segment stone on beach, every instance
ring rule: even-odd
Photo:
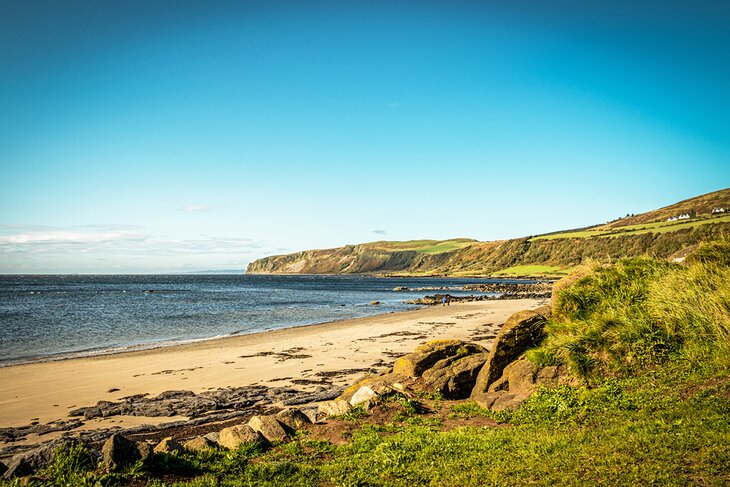
[[[276,416],[276,419],[281,423],[285,425],[293,431],[301,429],[312,422],[309,417],[300,410],[296,408],[290,408],[279,412]]]
[[[353,395],[349,402],[352,407],[357,406],[361,404],[368,403],[372,402],[378,395],[374,390],[366,385],[362,385]]]
[[[176,440],[171,437],[166,437],[157,444],[154,448],[154,453],[179,453],[184,450],[183,446]]]
[[[201,436],[189,440],[183,443],[183,448],[189,451],[196,452],[208,450],[217,448],[218,444],[214,442],[207,438]]]
[[[393,373],[415,378],[421,376],[425,370],[430,368],[439,361],[451,356],[464,356],[484,352],[483,347],[475,344],[466,342],[459,340],[451,339],[453,340],[434,340],[418,347],[411,353],[396,360],[393,367]]]
[[[349,402],[342,399],[337,399],[335,400],[322,402],[318,406],[320,412],[328,416],[336,416],[345,414],[349,412],[352,408]]]
[[[283,425],[273,416],[262,416],[256,415],[249,420],[248,424],[253,430],[258,432],[264,436],[269,442],[279,441],[283,441],[288,438],[288,434]]]
[[[225,428],[219,432],[219,438],[218,442],[222,447],[234,450],[238,448],[242,444],[254,444],[262,446],[266,446],[268,442],[262,434],[256,431],[247,424],[243,424]]]
[[[114,434],[107,439],[102,448],[102,460],[105,470],[110,471],[117,471],[133,464],[143,458],[137,445],[134,441],[130,440],[123,436],[118,434]]]

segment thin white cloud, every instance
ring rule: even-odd
[[[270,253],[266,242],[244,237],[214,236],[207,235],[196,238],[181,238],[153,235],[138,231],[144,227],[113,225],[93,225],[69,227],[49,227],[14,225],[0,225],[0,272],[111,272],[120,269],[126,271],[150,271],[169,270],[186,266],[203,269],[214,269],[231,262],[249,261],[263,254]]]
[[[178,211],[185,212],[208,212],[213,211],[217,209],[225,208],[225,205],[188,205],[178,209]]]
[[[386,235],[387,233],[387,231],[385,230],[379,229],[377,230],[373,230],[373,232],[372,233],[380,235]]]
[[[400,103],[390,102],[388,103],[386,103],[386,107],[387,107],[391,109],[396,109],[401,107]]]
[[[90,231],[52,230],[45,230],[41,231],[34,231],[0,236],[0,245],[7,244],[54,244],[58,243],[79,244],[106,242],[126,240],[127,241],[141,241],[147,239],[146,235],[138,233],[123,231]]]

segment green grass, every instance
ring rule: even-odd
[[[495,428],[461,428],[446,432],[409,424],[366,425],[355,431],[349,444],[340,446],[304,437],[264,453],[256,451],[215,452],[174,456],[158,455],[152,469],[140,477],[149,479],[148,485],[156,487],[327,486],[430,486],[597,485],[726,485],[730,480],[730,378],[726,365],[709,372],[688,362],[676,362],[672,366],[646,371],[632,378],[604,380],[591,388],[565,387],[541,390],[514,413],[490,413],[469,403],[453,408],[457,416],[493,415],[505,424]],[[104,486],[123,485],[131,476],[104,477],[85,461],[73,467],[74,475],[61,478],[32,481],[29,485],[93,485],[98,478]],[[177,481],[163,481],[173,475]]]
[[[730,215],[717,216],[701,218],[697,218],[686,221],[667,222],[667,221],[658,222],[625,226],[612,228],[598,227],[592,229],[572,232],[567,232],[533,237],[531,240],[551,240],[567,238],[613,237],[627,235],[639,235],[649,233],[664,233],[673,232],[681,229],[690,228],[715,223],[721,223],[730,222]]]
[[[498,271],[493,274],[495,276],[558,276],[567,274],[569,271],[558,266],[542,265],[519,265],[506,268]]]
[[[476,240],[459,238],[441,241],[435,240],[388,241],[381,241],[369,243],[364,245],[373,249],[389,251],[414,251],[425,254],[436,254],[448,252],[466,247],[478,242]]]
[[[568,365],[574,373],[586,381],[608,374],[631,374],[644,367],[677,359],[688,359],[702,363],[718,360],[730,353],[730,268],[727,264],[727,256],[730,252],[730,240],[701,245],[697,253],[701,258],[689,259],[689,266],[683,266],[646,258],[623,259],[614,265],[599,265],[573,285],[556,293],[552,317],[546,327],[548,337],[541,347],[528,353],[528,357],[539,365],[551,360]]]

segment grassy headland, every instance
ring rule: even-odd
[[[312,250],[260,259],[250,264],[247,273],[296,273],[329,274],[369,273],[397,275],[434,276],[440,275],[459,276],[558,276],[587,260],[610,262],[620,258],[645,256],[661,258],[680,256],[701,242],[716,240],[730,233],[730,213],[711,213],[717,208],[730,209],[730,189],[725,189],[642,214],[624,217],[608,223],[587,228],[501,241],[481,242],[468,239],[457,239],[441,241],[421,240],[398,242],[386,242],[382,241],[322,250]],[[689,217],[670,221],[668,219],[684,215]]]

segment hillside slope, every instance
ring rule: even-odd
[[[249,264],[247,274],[332,274],[377,273],[432,276],[437,275],[468,276],[501,275],[540,275],[559,274],[587,259],[606,261],[624,257],[647,255],[664,258],[677,254],[703,241],[714,240],[730,234],[730,189],[724,189],[664,207],[660,209],[586,229],[554,233],[547,235],[492,242],[480,242],[468,239],[456,239],[444,241],[425,240],[401,242],[376,242],[329,249],[306,251],[260,259]],[[691,218],[669,221],[667,219],[687,213],[692,214]],[[711,213],[715,208],[724,208],[726,213]]]

